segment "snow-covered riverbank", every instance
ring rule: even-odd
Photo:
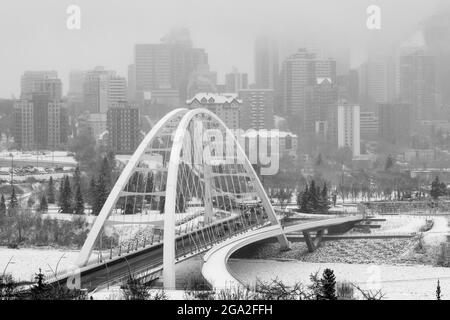
[[[358,264],[330,263],[307,263],[296,261],[262,260],[229,260],[229,265],[234,274],[240,279],[251,285],[255,283],[257,279],[266,282],[276,278],[289,285],[299,282],[309,285],[309,276],[317,272],[322,273],[325,268],[333,269],[338,282],[348,281],[358,285],[363,289],[381,289],[385,295],[385,299],[435,299],[436,284],[439,278],[443,299],[450,299],[450,268],[416,265],[418,266]]]

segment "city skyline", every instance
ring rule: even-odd
[[[4,10],[9,13],[0,25],[0,35],[3,40],[3,49],[0,57],[4,63],[0,77],[0,98],[19,97],[19,88],[17,82],[24,70],[57,70],[63,84],[64,94],[68,89],[69,70],[87,70],[99,65],[115,71],[121,76],[127,76],[128,65],[133,61],[133,49],[136,43],[157,43],[173,28],[189,28],[195,48],[204,48],[209,56],[211,69],[218,72],[219,83],[224,83],[225,74],[230,72],[234,66],[249,76],[249,83],[254,83],[254,42],[258,36],[269,34],[280,42],[280,61],[300,47],[313,47],[326,58],[333,57],[338,61],[338,73],[343,72],[354,63],[359,64],[357,55],[374,47],[384,50],[409,37],[423,20],[435,13],[441,1],[435,0],[424,5],[421,1],[397,1],[395,5],[385,1],[375,1],[382,9],[382,29],[374,32],[367,30],[365,23],[367,18],[366,9],[372,2],[350,0],[338,5],[326,0],[314,5],[309,1],[296,1],[284,0],[280,3],[248,1],[240,5],[239,10],[228,10],[227,4],[221,4],[216,1],[205,2],[200,0],[190,4],[178,1],[155,5],[158,10],[157,18],[152,20],[151,5],[137,0],[124,4],[117,1],[105,3],[97,0],[94,4],[79,0],[74,3],[63,1],[55,4],[47,0],[35,4],[20,1],[3,5]],[[72,4],[78,5],[81,10],[81,30],[68,30],[66,26],[67,7]],[[7,31],[12,24],[16,27],[14,35]],[[318,23],[321,27],[312,33],[305,30],[315,29]],[[272,23],[267,23],[266,16],[271,16]],[[292,5],[299,9],[292,11]],[[343,17],[349,23],[343,24]],[[255,12],[251,16],[246,12]],[[205,8],[200,11],[194,8]]]

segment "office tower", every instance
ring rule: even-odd
[[[109,106],[113,104],[127,101],[126,79],[123,77],[117,76],[114,71],[105,70],[103,67],[97,67],[92,70],[86,72],[83,88],[84,104],[85,111],[88,111],[92,113],[106,113]]]
[[[352,156],[356,157],[360,156],[360,107],[356,105],[352,105],[345,103],[340,103],[334,113],[333,129],[332,129],[334,138],[339,148],[348,147],[352,152]]]
[[[394,104],[380,104],[378,107],[379,129],[379,135],[382,140],[395,144],[407,144],[410,137],[413,120],[414,122],[412,111],[413,107],[409,104],[399,103]]]
[[[37,148],[44,149],[48,146],[50,129],[49,128],[49,111],[53,112],[56,110],[49,107],[51,101],[48,94],[38,93],[32,94],[32,99],[34,114],[34,141]],[[50,118],[54,119],[53,114]]]
[[[127,78],[114,75],[114,76],[109,77],[107,80],[107,105],[108,107],[114,104],[120,103],[123,102],[127,102],[127,84],[126,79]]]
[[[395,68],[392,62],[392,60],[382,55],[371,55],[366,62],[361,65],[358,70],[359,79],[360,97],[366,111],[375,111],[378,104],[387,103],[395,99],[394,88],[395,90]]]
[[[51,79],[57,79],[58,76],[56,71],[26,71],[21,77],[21,96],[20,94],[21,99],[30,99],[32,95],[33,92],[35,92],[35,82],[40,80]]]
[[[145,92],[138,94],[137,102],[140,112],[141,117],[149,117],[153,122],[160,119],[169,112],[175,109],[180,107],[180,102],[179,91],[174,89],[160,89],[156,90],[152,90],[151,92]]]
[[[260,130],[261,129],[274,129],[274,90],[270,89],[247,89],[239,91],[239,98],[241,99],[242,103],[240,110],[240,128],[245,130],[250,129]]]
[[[233,71],[230,73],[226,74],[225,78],[226,92],[231,93],[238,93],[240,89],[241,90],[244,89],[248,89],[248,75],[245,73],[239,73],[237,69],[233,67]]]
[[[261,89],[277,89],[279,69],[278,51],[278,47],[276,42],[268,37],[261,37],[255,40],[255,64],[254,68],[255,76],[255,82],[256,88]]]
[[[67,142],[67,132],[61,129],[68,129],[62,126],[64,120],[64,112],[63,103],[59,101],[51,100],[49,93],[33,93],[31,100],[20,100],[15,102],[15,140],[21,149],[55,149],[61,146],[61,144]]]
[[[436,83],[435,60],[433,56],[428,55],[422,51],[417,51],[400,56],[400,98],[403,103],[411,104],[413,115],[415,120],[433,120],[437,116],[436,103]]]
[[[198,93],[206,92],[213,93],[218,93],[217,82],[217,73],[214,71],[210,71],[208,64],[204,64],[196,67],[196,68],[190,75],[187,86],[187,95],[189,99],[194,96]]]
[[[306,91],[311,91],[311,86],[317,85],[317,78],[328,78],[333,85],[336,80],[336,62],[333,60],[319,60],[314,53],[309,52],[305,49],[300,49],[295,53],[283,61],[280,77],[281,112],[289,116],[293,119],[298,122],[300,130],[305,130],[306,126],[311,127],[307,122],[306,109],[312,107],[308,104],[312,100],[307,98],[311,95]]]
[[[58,102],[48,102],[48,109],[47,113],[48,115],[47,124],[48,128],[47,135],[47,147],[53,150],[57,148],[61,144],[61,140],[62,134],[61,136],[62,103]]]
[[[200,108],[205,108],[211,111],[217,115],[225,124],[228,128],[233,129],[239,129],[240,125],[239,120],[240,108],[242,104],[242,100],[238,99],[237,94],[225,94],[203,93],[198,93],[193,98],[186,101],[186,105],[191,109]]]
[[[134,64],[132,64],[128,66],[128,83],[127,98],[129,102],[133,102],[136,101],[137,97],[136,96],[136,68]]]
[[[52,101],[60,101],[62,98],[62,83],[60,79],[58,78],[47,78],[43,79],[39,79],[34,81],[34,84],[33,93],[45,93],[49,95],[49,100]]]
[[[69,74],[69,88],[67,96],[67,107],[71,114],[79,114],[84,110],[83,105],[84,100],[83,93],[83,89],[85,77],[85,72],[78,70],[71,70]]]
[[[83,85],[85,76],[85,72],[80,70],[71,70],[69,74],[69,85],[68,96],[82,96],[83,92]]]
[[[154,44],[137,44],[135,47],[134,57],[136,89],[137,92],[150,92],[156,89],[174,89],[179,90],[180,98],[184,101],[187,97],[187,86],[190,74],[199,66],[208,64],[208,57],[204,50],[199,48],[193,48],[189,33],[187,29],[173,31],[162,39],[162,43]]]
[[[140,142],[140,133],[139,126],[140,116],[138,107],[132,104],[124,103],[117,103],[119,104],[114,104],[107,110],[107,128],[109,136],[108,143],[111,150],[117,154],[130,154],[134,153]]]
[[[378,140],[379,132],[379,122],[378,117],[375,112],[360,112],[360,132],[361,140],[370,141],[374,141]]]
[[[33,103],[26,100],[19,100],[14,102],[14,138],[15,142],[18,146],[18,148],[28,150],[32,149],[34,145],[34,120]]]
[[[309,133],[314,133],[321,135],[323,135],[326,130],[327,124],[330,120],[330,113],[336,108],[338,99],[338,87],[333,83],[331,78],[326,77],[324,78],[316,78],[314,85],[308,86],[305,87],[305,107],[303,121],[304,130]]]
[[[359,102],[359,75],[357,70],[350,70],[348,74],[345,74],[337,76],[336,84],[338,88],[338,100],[343,100],[356,104]]]

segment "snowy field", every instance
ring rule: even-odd
[[[290,286],[298,281],[309,285],[309,275],[318,272],[322,273],[325,268],[333,269],[338,282],[348,281],[353,283],[365,290],[372,290],[381,289],[385,295],[384,299],[413,299],[417,300],[434,299],[438,278],[440,282],[443,299],[450,299],[450,268],[423,266],[400,266],[332,263],[305,263],[297,261],[255,260],[244,260],[230,260],[229,265],[234,274],[240,279],[251,285],[255,283],[257,279],[267,282],[277,278]]]
[[[11,274],[16,281],[27,281],[34,280],[34,275],[39,272],[39,267],[45,275],[54,275],[55,272],[60,273],[64,270],[72,269],[74,266],[74,262],[78,255],[79,250],[61,250],[49,248],[43,249],[11,249],[3,247],[0,247],[0,272],[3,273]],[[11,258],[11,262],[8,266],[8,262]]]

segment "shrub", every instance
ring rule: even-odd
[[[343,300],[353,300],[354,298],[354,287],[350,284],[352,283],[344,282],[338,282],[336,286],[336,294],[338,299]]]

